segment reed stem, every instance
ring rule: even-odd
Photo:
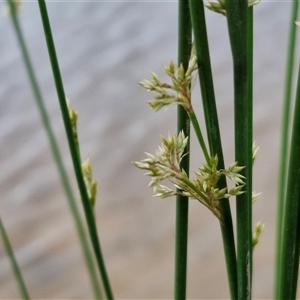
[[[195,44],[197,57],[201,91],[205,117],[208,140],[210,148],[211,156],[218,155],[218,169],[225,169],[223,153],[216,104],[210,59],[206,25],[204,10],[203,1],[190,0],[190,5]],[[237,266],[236,257],[234,236],[231,212],[230,205],[228,199],[222,199],[220,202],[220,208],[223,220],[222,224],[220,223],[228,278],[231,299],[237,299]],[[218,184],[218,188],[221,189],[227,186],[226,179],[225,177],[221,177]]]
[[[29,54],[29,52],[24,37],[19,21],[18,15],[14,8],[12,0],[7,0],[10,9],[13,25],[21,51],[29,80],[35,99],[49,142],[54,159],[57,167],[61,182],[65,192],[67,199],[75,224],[78,236],[79,237],[86,264],[90,277],[95,299],[101,299],[102,295],[90,250],[86,237],[84,227],[77,207],[75,198],[64,166],[57,142],[54,135],[49,116],[46,109],[42,95],[33,67]]]
[[[199,142],[200,146],[202,150],[207,164],[210,165],[210,156],[207,149],[202,133],[199,123],[194,111],[190,111],[188,114],[191,122],[195,131],[195,133]]]
[[[78,154],[78,149],[73,135],[72,126],[70,121],[68,109],[63,85],[58,62],[50,24],[45,1],[43,0],[38,1],[45,34],[50,60],[59,101],[67,137],[70,151],[73,163],[74,171],[81,197],[89,232],[90,237],[99,270],[106,296],[108,300],[113,300],[113,296],[106,270],[102,253],[98,236],[97,227],[92,208],[89,202],[89,199],[84,180],[81,167],[81,160]]]
[[[20,292],[21,295],[24,300],[30,300],[30,297],[28,292],[19,267],[16,258],[15,258],[13,249],[11,245],[7,234],[4,226],[0,216],[0,231],[4,246],[11,263],[12,267]]]
[[[291,12],[289,32],[289,36],[287,54],[286,72],[285,79],[284,98],[283,107],[280,150],[279,173],[278,184],[277,217],[276,240],[275,272],[275,287],[274,291],[275,299],[278,299],[279,287],[280,265],[281,250],[283,234],[282,229],[284,212],[287,175],[288,155],[289,136],[291,123],[290,120],[291,111],[292,91],[294,69],[296,38],[296,33],[297,27],[294,25],[298,15],[299,5],[299,1],[293,1]]]
[[[300,128],[300,64],[299,66],[298,81],[297,85],[296,100],[294,112],[294,118],[292,132],[290,151],[290,155],[286,193],[285,208],[284,213],[282,233],[282,243],[280,260],[279,277],[279,288],[278,299],[295,299],[296,295],[298,278],[300,237],[299,238],[300,230],[299,231],[300,223],[300,177],[300,134],[299,136]]]
[[[237,263],[238,285],[238,299],[243,300],[251,299],[252,265],[252,141],[252,112],[252,103],[250,97],[248,96],[249,64],[248,60],[249,56],[248,13],[248,0],[226,0],[226,10],[231,47],[233,59],[234,77],[234,99],[235,131],[235,150],[236,160],[240,166],[245,166],[244,170],[240,173],[245,177],[245,185],[243,189],[244,193],[238,196],[236,201],[237,213]]]
[[[188,219],[189,201],[188,197],[178,195],[176,198],[176,225],[175,258],[175,270],[174,293],[174,300],[185,300],[186,298],[187,255],[188,239]],[[188,0],[180,0],[178,8],[178,20],[179,24],[178,33],[178,65],[182,64],[185,70],[187,69],[191,51],[191,30],[190,15],[188,3]],[[190,123],[188,115],[182,106],[178,106],[177,113],[177,131],[179,132],[183,130],[185,136],[190,136]],[[189,157],[190,137],[189,140],[185,150],[185,156],[182,160],[180,167],[188,174],[189,172]]]

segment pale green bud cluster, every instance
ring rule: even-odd
[[[243,193],[242,189],[244,185],[243,181],[244,177],[240,173],[243,168],[238,166],[236,162],[228,168],[224,170],[217,170],[218,160],[217,156],[211,157],[209,164],[204,164],[195,174],[195,179],[189,179],[185,171],[180,168],[180,163],[184,155],[184,150],[187,144],[187,139],[182,131],[177,135],[170,135],[166,138],[162,137],[162,144],[156,152],[156,156],[146,153],[147,158],[139,162],[134,162],[134,166],[147,171],[146,175],[150,176],[151,180],[149,186],[153,187],[154,195],[160,198],[164,198],[176,195],[183,195],[197,200],[204,205],[222,222],[222,218],[219,206],[219,201],[224,198],[228,198],[239,195]],[[229,190],[226,188],[220,189],[217,187],[220,177],[225,176],[237,185]],[[172,189],[160,183],[167,179],[172,182],[177,190]]]
[[[260,193],[258,193],[252,192],[252,203],[255,203],[260,195],[262,194]]]
[[[217,2],[208,0],[208,4],[205,4],[206,7],[212,11],[219,13],[225,16],[226,16],[226,0],[218,0]],[[248,0],[248,7],[254,6],[260,2],[260,0]]]
[[[265,224],[260,221],[258,221],[255,226],[255,228],[252,239],[252,244],[253,248],[258,244],[260,236],[264,228]]]
[[[90,203],[92,206],[93,208],[95,203],[97,194],[97,184],[96,180],[93,179],[92,174],[92,169],[90,159],[88,158],[83,162],[81,166],[84,179]]]
[[[181,174],[180,163],[183,157],[184,150],[187,144],[188,138],[184,136],[183,130],[177,135],[170,135],[166,138],[162,137],[162,144],[156,152],[156,157],[150,153],[146,153],[147,158],[139,162],[134,162],[134,165],[138,168],[149,171],[145,174],[152,177],[149,186],[152,186],[157,197],[166,198],[166,193],[162,191],[169,191],[166,187],[161,185],[160,182],[166,179],[175,178]]]
[[[71,124],[72,128],[73,135],[76,142],[77,144],[78,142],[77,125],[78,116],[78,112],[74,110],[71,106],[70,101],[67,99],[66,98],[68,110]]]
[[[19,13],[23,5],[23,0],[12,0],[13,8],[15,13]],[[3,14],[6,16],[11,16],[12,14],[10,7],[11,6],[6,6],[3,10]]]
[[[257,144],[254,142],[252,148],[252,163],[253,165],[255,161],[258,153],[259,147],[255,145]]]
[[[185,109],[188,112],[192,110],[191,99],[191,82],[193,77],[193,73],[197,70],[197,60],[194,52],[192,52],[187,71],[185,72],[182,64],[179,66],[175,65],[171,60],[168,65],[163,67],[166,74],[170,77],[172,82],[171,84],[167,83],[161,81],[155,73],[150,72],[151,80],[144,80],[138,83],[149,91],[153,91],[157,92],[157,96],[153,99],[149,100],[148,102],[150,106],[154,111],[158,111],[163,107],[171,104],[175,104],[182,105]]]
[[[89,158],[87,159],[81,163],[81,166],[83,177],[88,195],[89,201],[92,207],[94,207],[96,199],[97,193],[97,184],[96,180],[93,179],[92,174],[92,169],[90,160]],[[69,116],[72,129],[73,136],[76,144],[78,148],[78,155],[80,159],[80,154],[78,136],[77,130],[78,112],[73,109],[69,100],[67,99],[66,99]]]

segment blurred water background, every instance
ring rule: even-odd
[[[152,191],[147,186],[149,179],[131,165],[131,161],[143,159],[143,151],[152,152],[160,142],[160,135],[176,131],[176,108],[172,107],[155,114],[146,106],[150,96],[136,82],[148,77],[150,69],[162,76],[161,65],[177,58],[177,1],[48,1],[48,8],[67,96],[79,114],[79,136],[83,157],[90,157],[98,184],[97,219],[101,242],[109,275],[116,299],[172,299],[173,293],[174,230],[175,200],[171,199],[160,200],[152,198]],[[28,82],[10,19],[1,15],[0,22],[0,129],[0,213],[9,235],[32,298],[37,299],[89,299],[93,297],[74,225]],[[277,180],[279,149],[280,125],[290,1],[263,1],[255,7],[254,120],[254,138],[260,150],[254,169],[254,190],[263,194],[254,206],[254,222],[262,219],[266,226],[260,241],[254,252],[254,299],[272,299]],[[188,273],[188,299],[222,299],[229,298],[221,238],[218,221],[199,203],[191,202],[190,217]],[[206,11],[216,95],[227,166],[234,161],[233,142],[232,65],[225,17]],[[37,2],[25,2],[20,17],[33,62],[71,180],[76,192],[76,187],[50,67]],[[19,294],[2,243],[0,243],[0,299],[19,299]],[[196,169],[204,160],[192,135],[192,169]],[[194,100],[198,115],[203,125],[199,85],[195,86]]]

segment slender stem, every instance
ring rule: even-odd
[[[201,130],[200,126],[198,122],[198,120],[193,110],[188,113],[188,114],[194,129],[198,140],[202,150],[204,154],[204,156],[208,165],[210,165],[210,157],[208,153]]]
[[[106,295],[109,300],[113,300],[113,296],[106,270],[100,246],[94,214],[90,204],[81,168],[81,161],[77,150],[76,142],[74,138],[71,125],[66,101],[64,89],[61,76],[54,43],[47,11],[46,5],[44,0],[39,0],[39,6],[45,34],[51,64],[59,101],[68,141],[74,169],[82,201],[89,232],[96,259]]]
[[[300,212],[300,205],[298,205],[298,214],[297,229],[295,245],[296,245],[295,252],[295,256],[294,269],[292,287],[292,299],[296,299],[297,293],[298,284],[299,266],[299,259],[297,259],[297,257],[299,258],[300,256],[300,222],[299,218]]]
[[[174,291],[174,300],[185,300],[186,298],[187,255],[188,239],[188,218],[189,202],[188,197],[178,195],[176,198],[176,230],[175,253],[175,268]],[[178,13],[178,20],[179,24],[178,31],[178,65],[182,64],[185,70],[187,69],[191,50],[191,30],[190,15],[188,3],[188,0],[179,0]],[[179,133],[183,129],[185,136],[190,136],[190,123],[188,115],[182,106],[178,106],[177,115],[177,129]],[[190,138],[185,150],[185,156],[182,161],[180,166],[188,175],[189,171],[189,156]]]
[[[252,189],[251,185],[252,177],[252,143],[249,142],[252,140],[252,104],[247,92],[248,88],[248,24],[248,0],[226,0],[226,8],[229,34],[233,59],[234,71],[234,84],[235,146],[236,160],[238,164],[246,167],[241,173],[246,178],[246,182],[243,194],[238,196],[236,205],[237,209],[237,256],[238,278],[238,299],[246,300],[251,298],[252,256]]]
[[[63,163],[57,142],[54,135],[50,121],[36,77],[25,41],[19,22],[18,15],[14,8],[12,0],[6,0],[10,6],[11,15],[14,27],[17,37],[30,83],[43,124],[48,138],[52,153],[56,163],[60,177],[72,214],[80,241],[85,260],[90,277],[95,297],[99,300],[102,296],[96,272],[86,236],[84,227],[77,207],[75,198]]]
[[[195,194],[196,195],[200,196],[203,200],[205,203],[205,204],[203,203],[205,205],[209,208],[211,208],[209,200],[205,194],[203,194],[201,190],[197,189],[193,183],[188,179],[181,179],[184,184],[190,188]]]
[[[286,194],[286,199],[283,223],[283,230],[282,243],[280,264],[281,262],[279,281],[279,290],[278,299],[295,299],[297,285],[297,281],[299,262],[299,243],[300,201],[300,152],[300,134],[299,136],[300,128],[300,64],[299,67],[298,80],[297,87],[296,100],[294,112],[293,130],[292,131],[290,156]]]
[[[14,274],[18,284],[21,295],[24,300],[29,300],[30,298],[29,294],[28,292],[24,281],[19,267],[15,257],[14,254],[13,249],[11,245],[7,234],[4,226],[0,216],[0,231],[4,246],[11,263]]]
[[[195,43],[198,65],[203,105],[210,151],[212,156],[216,154],[218,157],[218,169],[225,169],[223,153],[216,104],[214,90],[210,59],[203,2],[201,1],[190,0],[190,5],[193,29],[194,33]],[[234,236],[230,205],[228,199],[223,199],[220,202],[220,207],[222,218],[221,230],[228,278],[231,299],[237,299],[237,267]],[[221,189],[227,186],[226,178],[222,176],[219,181],[218,187]]]
[[[287,56],[286,72],[283,109],[282,122],[281,134],[279,172],[278,187],[277,220],[276,252],[275,261],[276,268],[275,269],[275,283],[274,287],[275,299],[277,299],[279,286],[280,260],[282,241],[282,224],[284,212],[284,208],[287,172],[288,156],[289,135],[291,108],[291,99],[294,69],[294,68],[296,37],[296,32],[297,28],[294,23],[298,15],[299,2],[294,0],[291,9],[291,13],[289,33],[289,38]]]
[[[253,178],[252,169],[253,163],[252,159],[253,141],[253,6],[248,9],[247,24],[248,28],[247,33],[247,45],[248,49],[247,54],[247,60],[248,64],[247,73],[247,105],[248,123],[247,121],[248,131],[247,135],[248,141],[248,151],[250,151],[251,157],[251,165],[248,165],[247,180],[247,184],[249,193],[248,197],[250,197],[251,203],[247,203],[251,205],[251,212],[252,210],[252,189],[253,191],[252,184]],[[251,270],[251,286],[252,284],[252,263],[250,264]],[[252,212],[250,216],[251,225],[252,227]],[[252,244],[252,229],[251,231],[251,246]],[[251,252],[253,254],[253,248]],[[249,149],[251,146],[251,150]]]

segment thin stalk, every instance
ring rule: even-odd
[[[198,140],[202,150],[205,158],[208,165],[210,165],[210,157],[204,141],[204,140],[199,123],[194,111],[193,110],[188,113],[189,117],[194,129]]]
[[[293,280],[292,285],[292,299],[296,299],[297,293],[298,284],[299,266],[299,259],[295,259],[294,268]],[[296,247],[295,253],[295,257],[298,258],[300,257],[300,226],[299,217],[298,217],[297,228],[296,239],[295,243]],[[298,207],[298,216],[300,215],[300,204]]]
[[[293,1],[291,12],[288,47],[287,54],[287,59],[285,81],[282,121],[280,151],[279,174],[278,184],[277,217],[276,241],[275,272],[275,283],[274,287],[275,299],[277,299],[279,284],[278,285],[280,270],[280,260],[282,241],[282,226],[284,210],[287,170],[288,160],[288,150],[290,126],[291,104],[291,98],[293,81],[296,38],[296,33],[297,27],[294,25],[298,15],[299,1]]]
[[[237,261],[238,283],[238,299],[244,300],[251,299],[252,255],[252,189],[251,185],[252,175],[252,143],[250,143],[252,135],[252,105],[248,96],[248,50],[248,0],[226,0],[226,10],[231,47],[233,59],[234,75],[234,104],[235,126],[235,152],[236,160],[240,166],[246,166],[241,173],[246,179],[246,183],[243,189],[244,194],[237,196],[236,206],[237,210]]]
[[[63,85],[58,62],[50,24],[48,15],[46,5],[44,0],[39,0],[39,4],[42,21],[51,64],[55,83],[65,128],[74,169],[81,197],[89,232],[90,237],[99,270],[102,280],[107,299],[112,300],[113,296],[106,270],[102,253],[98,236],[96,223],[93,211],[89,201],[89,199],[84,180],[81,167],[81,161],[78,155],[78,151],[74,137],[71,124]]]
[[[187,179],[180,179],[187,186],[194,192],[195,192],[195,195],[199,195],[204,201],[205,202],[207,207],[209,208],[211,207],[210,204],[209,200],[205,194],[204,193],[203,194],[201,190],[197,189],[193,183],[191,183],[191,181]],[[203,204],[205,205],[204,202]]]
[[[248,120],[247,124],[248,128],[248,148],[251,144],[251,167],[248,166],[248,174],[247,180],[248,190],[251,196],[251,211],[252,209],[252,194],[253,186],[252,188],[253,174],[252,170],[253,164],[252,156],[253,148],[253,6],[248,8],[247,24],[248,28],[247,33],[247,45],[248,49],[247,54],[248,67],[247,72],[248,70],[247,79],[248,77],[247,84],[247,100]],[[251,266],[251,286],[252,284],[252,263]],[[252,225],[252,212],[251,214],[251,227]],[[251,239],[251,246],[252,244],[252,237]],[[251,237],[252,235],[252,229],[251,231]],[[253,246],[252,251],[253,253]]]
[[[204,10],[203,1],[190,0],[190,6],[195,43],[202,96],[207,133],[211,155],[218,155],[218,169],[225,169],[222,146],[215,97],[212,74],[209,51]],[[222,235],[229,287],[231,299],[237,299],[237,266],[236,257],[234,236],[231,212],[229,201],[228,199],[222,199],[220,202],[220,208],[223,221],[220,225]],[[218,188],[222,189],[227,186],[226,179],[225,177],[220,177]]]
[[[300,134],[299,136],[300,128],[300,67],[299,65],[298,81],[297,85],[296,100],[294,112],[294,117],[291,141],[290,156],[286,194],[285,208],[282,233],[283,231],[280,263],[279,288],[278,299],[295,299],[297,284],[297,280],[299,264],[299,244],[300,200],[300,151]]]
[[[253,268],[252,261],[253,257],[252,226],[252,191],[253,171],[252,173],[253,165],[253,161],[252,157],[253,149],[253,6],[248,8],[247,25],[247,60],[248,64],[247,71],[247,118],[248,118],[247,125],[248,125],[247,132],[247,140],[248,138],[247,151],[248,157],[244,158],[247,160],[248,159],[247,169],[247,173],[246,182],[248,194],[246,197],[248,201],[244,207],[246,207],[250,210],[247,212],[248,218],[248,227],[245,226],[245,230],[247,230],[248,234],[247,238],[249,243],[252,243],[247,246],[247,250],[244,251],[251,251],[251,259],[249,263],[250,271],[250,288],[252,291],[252,276]],[[247,292],[245,290],[243,294]],[[250,296],[251,298],[251,291]]]
[[[0,231],[4,246],[6,250],[8,256],[10,260],[15,277],[18,284],[19,289],[23,299],[26,300],[30,300],[30,297],[28,292],[24,281],[19,267],[15,257],[13,249],[11,245],[7,234],[4,226],[0,217]]]
[[[174,300],[186,300],[187,257],[188,237],[188,219],[189,201],[188,197],[178,195],[176,198],[176,226],[175,249],[175,267],[174,290]],[[190,15],[188,3],[188,0],[179,0],[178,13],[178,21],[179,25],[178,30],[178,65],[182,64],[185,70],[187,70],[189,60],[191,51],[191,30]],[[185,135],[191,137],[190,136],[190,123],[188,115],[182,106],[179,105],[177,111],[177,130],[179,133],[182,129]],[[190,138],[185,150],[185,156],[182,160],[180,167],[188,174],[189,172],[189,158]]]
[[[76,203],[76,199],[74,196],[62,159],[57,142],[54,135],[49,116],[47,112],[41,92],[32,64],[26,44],[19,21],[18,15],[14,8],[12,0],[7,0],[10,9],[13,25],[21,51],[29,80],[35,99],[49,142],[51,149],[58,171],[68,202],[75,224],[78,236],[79,237],[86,264],[90,277],[95,299],[101,299],[102,295],[99,284],[91,252],[90,251],[84,228]]]

